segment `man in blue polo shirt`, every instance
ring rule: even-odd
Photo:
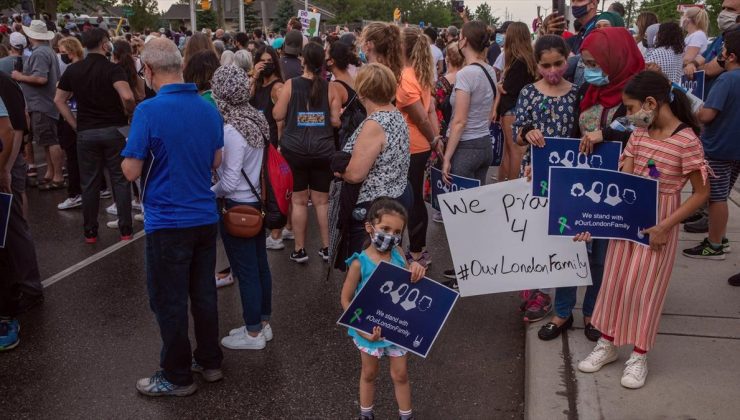
[[[219,342],[216,286],[214,280],[218,213],[214,194],[211,190],[211,170],[220,166],[223,143],[223,123],[218,111],[199,96],[195,85],[183,83],[181,55],[175,44],[166,38],[158,38],[149,42],[141,54],[146,84],[157,92],[157,96],[141,103],[136,109],[123,156],[122,170],[127,179],[133,181],[141,176],[142,198],[145,212],[147,282],[150,304],[158,322],[163,343],[160,364],[162,370],[137,382],[137,390],[144,395],[155,396],[169,395],[182,396],[193,394],[197,388],[191,372],[201,373],[207,382],[223,379],[221,369],[222,353]],[[190,298],[197,348],[192,354],[188,334],[188,300]]]

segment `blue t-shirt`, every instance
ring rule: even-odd
[[[724,45],[723,35],[718,35],[714,40],[701,56],[704,58],[706,63],[709,63],[720,55]],[[708,77],[708,75],[705,79],[705,84],[704,88],[705,98],[709,93],[713,87],[716,77]]]
[[[361,254],[355,253],[345,261],[347,265],[351,265],[354,260],[360,261],[361,278],[354,295],[357,295],[367,282],[377,266],[377,264],[363,251]],[[372,349],[388,347],[392,344],[383,340],[373,342],[362,337],[356,330],[349,328],[349,335],[355,339],[360,346]],[[406,268],[406,259],[395,247],[391,252],[391,259],[390,263],[399,267]]]
[[[215,152],[224,146],[222,118],[216,109],[200,97],[195,84],[170,84],[162,87],[156,96],[139,104],[135,111],[126,146],[120,155],[145,161],[142,173],[142,198],[146,214],[144,230],[148,233],[162,229],[194,227],[216,223],[218,219],[215,195],[211,190],[211,173]]]
[[[720,111],[711,123],[706,125],[704,132],[701,137],[706,157],[717,160],[740,160],[740,144],[737,140],[740,132],[740,95],[736,94],[740,91],[740,68],[731,71],[727,71],[718,76],[714,82],[714,86],[705,102],[704,107]]]

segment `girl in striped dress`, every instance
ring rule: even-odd
[[[658,224],[644,231],[650,238],[650,247],[623,240],[611,240],[608,248],[602,284],[591,322],[603,333],[595,348],[577,367],[582,372],[595,372],[618,358],[617,346],[629,344],[635,346],[625,368],[621,381],[622,386],[635,389],[643,386],[648,373],[646,355],[654,343],[669,281],[675,260],[679,223],[702,205],[708,198],[707,170],[701,143],[698,137],[699,126],[691,112],[689,101],[683,91],[673,85],[659,72],[645,71],[635,76],[624,89],[623,99],[630,122],[636,127],[622,155],[620,165],[624,172],[659,180]],[[688,180],[695,191],[685,202],[681,203],[681,191]],[[589,233],[581,233],[574,240],[590,240]]]

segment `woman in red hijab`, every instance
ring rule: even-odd
[[[585,39],[581,48],[581,58],[586,67],[584,75],[587,83],[587,89],[580,103],[580,112],[579,125],[583,136],[581,144],[582,151],[591,152],[594,143],[605,141],[622,141],[625,145],[630,133],[609,127],[613,121],[627,114],[622,102],[622,92],[625,86],[632,77],[643,70],[645,66],[644,60],[629,32],[624,28],[618,26],[593,30]]]

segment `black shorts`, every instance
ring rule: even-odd
[[[316,192],[329,193],[330,182],[334,178],[330,168],[331,157],[312,157],[299,155],[285,148],[281,148],[281,153],[288,163],[291,169],[293,177],[293,192],[299,192],[304,191],[309,189]]]

